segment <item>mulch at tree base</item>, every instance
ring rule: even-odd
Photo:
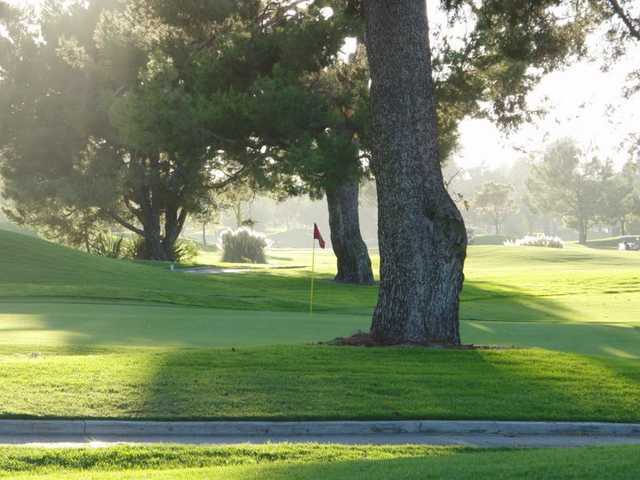
[[[513,348],[507,347],[469,344],[455,345],[448,345],[429,343],[401,343],[389,344],[378,341],[368,332],[359,331],[350,336],[344,337],[338,337],[332,340],[324,342],[319,342],[320,345],[355,347],[406,347],[457,350],[479,350],[494,349]]]

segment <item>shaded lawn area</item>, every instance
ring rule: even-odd
[[[358,348],[307,346],[225,349],[179,349],[172,351],[133,349],[121,352],[56,351],[36,356],[5,353],[0,358],[0,417],[61,417],[163,419],[469,419],[640,421],[640,371],[636,361],[590,357],[539,350],[477,350],[473,351],[429,350],[418,348]]]
[[[635,479],[640,465],[640,447],[634,446],[557,449],[505,450],[482,450],[454,447],[428,447],[410,446],[398,447],[310,445],[280,445],[276,446],[188,447],[120,447],[102,450],[70,450],[4,449],[0,454],[0,477],[56,480],[77,479],[109,480],[114,479],[227,479],[246,480],[250,479],[297,480],[313,479],[340,480],[363,478],[372,479],[439,479],[443,478],[470,479],[486,478],[497,479],[530,478],[592,480],[603,478]]]
[[[167,266],[159,267],[142,263],[98,257],[33,238],[0,230],[0,273],[0,299],[31,299],[35,298],[101,300],[128,302],[134,301],[233,309],[308,312],[309,279],[307,270],[269,270],[263,268],[260,272],[232,275],[204,275],[170,272]],[[338,285],[330,281],[331,273],[320,271],[316,310],[340,313],[369,313],[377,295],[377,288]]]

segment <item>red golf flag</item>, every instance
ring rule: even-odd
[[[317,239],[321,248],[324,249],[326,244],[324,240],[316,223],[314,223],[314,231],[313,236],[314,240]]]

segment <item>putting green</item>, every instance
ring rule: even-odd
[[[118,347],[215,347],[299,344],[325,341],[369,328],[370,319],[368,315],[354,315],[327,313],[283,312],[215,309],[144,303],[115,303],[93,302],[80,299],[75,302],[64,301],[52,302],[43,301],[0,303],[0,347],[4,349],[21,347],[36,350],[43,348],[83,346]],[[473,320],[462,320],[463,341],[467,343],[545,348],[562,351],[629,358],[640,358],[640,328],[632,322],[620,324],[593,323],[587,324],[552,321],[522,321],[518,322]]]
[[[271,250],[270,265],[257,266],[245,274],[207,275],[170,272],[166,264],[153,265],[95,257],[30,237],[0,230],[0,250],[6,253],[0,259],[0,347],[34,349],[72,346],[209,347],[283,345],[324,341],[368,329],[378,287],[340,285],[331,281],[336,263],[331,250],[318,251],[315,314],[308,314],[309,270],[301,266],[309,263],[309,250]],[[465,272],[466,280],[461,307],[463,342],[549,348],[555,350],[638,359],[640,356],[640,253],[598,250],[572,245],[560,250],[530,247],[470,246]],[[198,261],[220,265],[218,254],[206,253]],[[378,257],[373,254],[373,265],[377,269]]]

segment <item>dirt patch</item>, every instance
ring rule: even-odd
[[[476,350],[499,349],[508,349],[513,347],[468,344],[457,345],[427,344],[412,343],[398,344],[386,344],[378,341],[368,332],[359,331],[350,336],[344,337],[338,337],[332,340],[325,342],[319,342],[320,345],[342,346],[349,347],[400,347],[404,348],[408,347],[417,348],[441,349],[454,350]]]

